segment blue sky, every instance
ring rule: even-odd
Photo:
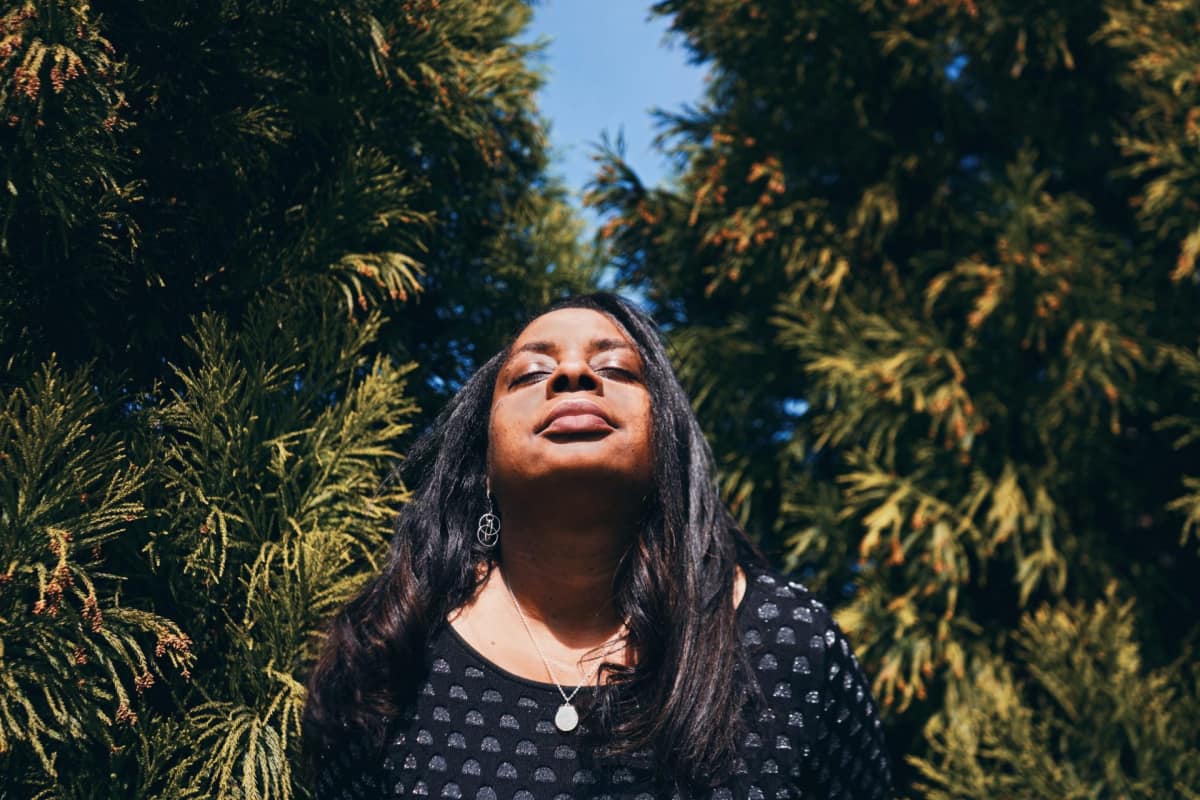
[[[613,138],[623,130],[627,157],[647,184],[656,184],[666,176],[667,162],[651,148],[656,133],[650,111],[655,107],[672,110],[700,100],[704,89],[704,69],[688,63],[686,50],[678,36],[668,37],[667,21],[659,16],[648,20],[650,3],[631,0],[544,0],[535,7],[534,20],[523,39],[547,42],[540,64],[547,80],[537,99],[540,110],[549,122],[555,172],[561,175],[578,205],[578,195],[595,169],[589,155],[605,130]]]

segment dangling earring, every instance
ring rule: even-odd
[[[496,545],[499,539],[501,526],[500,519],[493,511],[492,500],[489,489],[487,493],[488,511],[479,517],[476,539],[483,548],[491,549]]]

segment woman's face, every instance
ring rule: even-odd
[[[489,474],[494,493],[503,498],[509,488],[565,486],[582,478],[595,480],[597,488],[626,485],[640,495],[653,476],[650,400],[644,381],[644,366],[637,348],[621,328],[607,315],[588,309],[559,309],[532,320],[516,340],[495,382],[489,428]]]

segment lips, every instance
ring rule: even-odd
[[[538,428],[538,434],[563,434],[603,432],[613,430],[615,426],[602,407],[592,401],[581,399],[561,401],[550,412]]]

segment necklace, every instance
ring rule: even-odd
[[[578,712],[572,702],[574,698],[583,687],[593,681],[603,663],[603,658],[590,673],[568,694],[556,677],[545,654],[533,634],[527,619],[505,575],[501,571],[501,578],[530,640],[538,653],[549,676],[562,697],[563,702],[558,708],[554,719],[555,725],[561,732],[568,733],[572,731],[578,726],[579,720]],[[611,643],[620,634],[619,629],[617,634],[605,641],[601,646]]]

